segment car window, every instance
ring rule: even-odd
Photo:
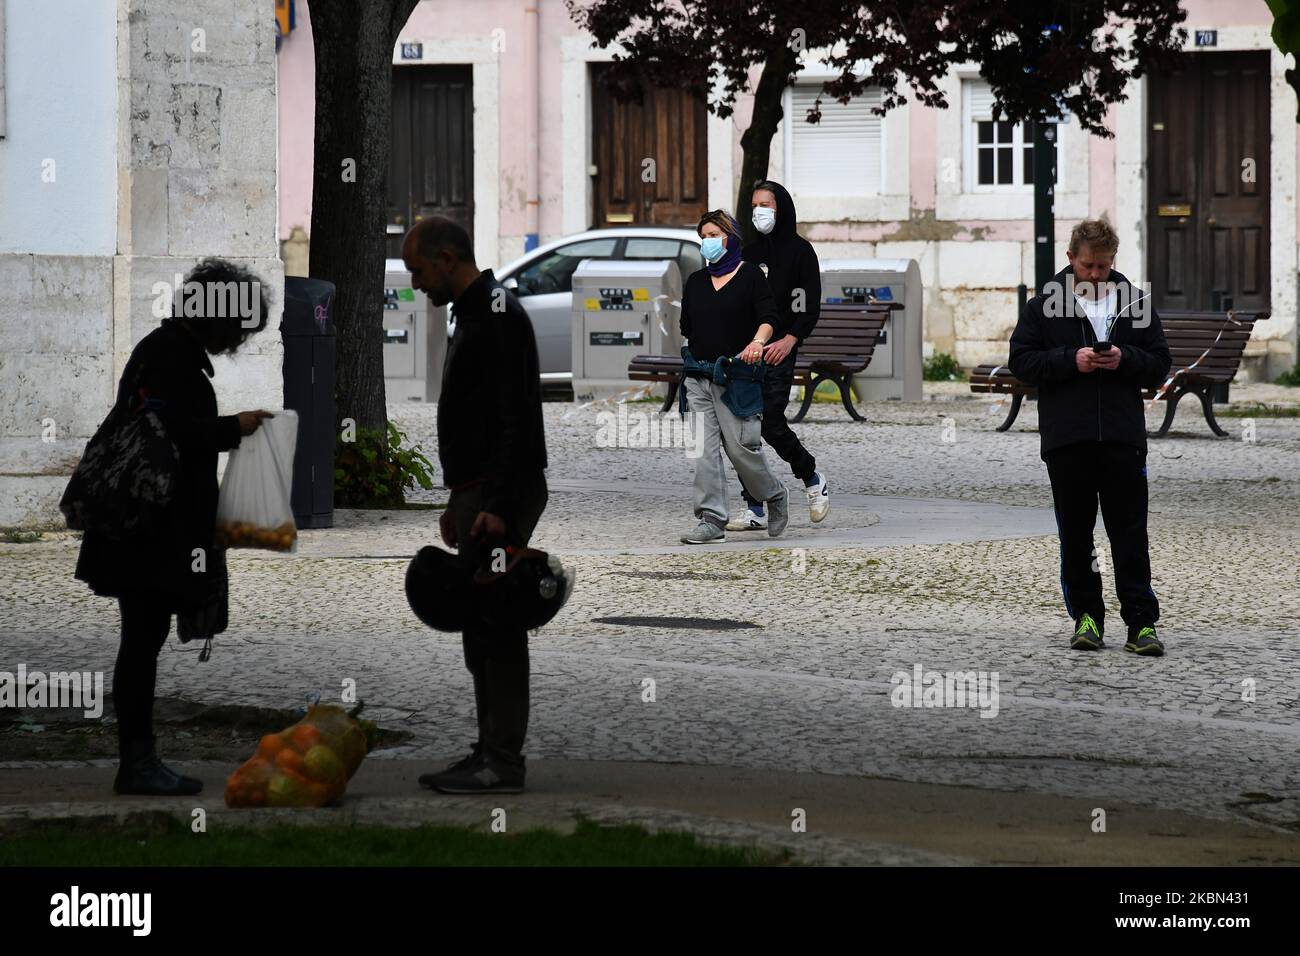
[[[688,277],[695,272],[703,268],[705,264],[699,247],[695,242],[688,241],[682,243],[681,251],[677,259],[683,285]]]
[[[582,260],[590,258],[608,258],[612,256],[617,242],[616,238],[586,240],[560,247],[538,259],[516,275],[517,287],[515,294],[520,297],[561,292],[572,292],[572,275]]]
[[[703,267],[704,263],[697,244],[693,242],[683,242],[673,239],[646,237],[637,237],[627,239],[623,257],[629,259],[675,259],[683,282],[689,275]]]
[[[679,253],[680,241],[675,239],[654,238],[646,237],[634,237],[627,240],[623,258],[632,259],[675,259]]]

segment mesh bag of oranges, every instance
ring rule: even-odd
[[[275,412],[274,417],[263,419],[257,431],[243,438],[239,447],[231,451],[220,489],[216,521],[215,544],[221,548],[256,548],[283,551],[294,550],[297,537],[291,502],[294,457],[298,431],[298,415],[292,410]]]
[[[225,801],[228,807],[318,807],[338,801],[368,751],[376,725],[355,719],[362,705],[348,712],[337,706],[317,704],[311,707],[302,719],[282,732],[263,736],[256,753],[230,776],[225,789]]]

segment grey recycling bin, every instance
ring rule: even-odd
[[[606,398],[629,390],[628,363],[641,354],[680,355],[680,300],[683,288],[676,260],[583,260],[572,275],[571,334],[573,387],[575,402]]]
[[[285,277],[285,299],[281,330],[284,347],[283,382],[285,408],[298,412],[299,421],[291,500],[297,528],[324,528],[333,526],[334,490],[334,460],[336,437],[335,376],[336,346],[332,307],[335,296],[335,284],[324,280],[296,277]]]
[[[919,402],[922,398],[923,365],[922,288],[918,263],[912,259],[832,259],[821,262],[822,299],[824,303],[897,302],[903,305],[903,310],[891,312],[880,335],[870,364],[866,370],[853,378],[853,387],[860,398],[866,401],[889,399]]]

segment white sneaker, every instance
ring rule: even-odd
[[[746,508],[732,514],[726,526],[727,531],[740,531],[763,530],[768,529],[768,518],[766,512],[762,515],[756,515],[750,508]]]
[[[821,522],[829,512],[830,504],[828,485],[825,474],[818,471],[819,483],[806,488],[809,503],[811,519],[814,523]]]

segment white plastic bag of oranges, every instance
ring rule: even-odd
[[[293,465],[298,429],[298,415],[293,409],[274,412],[274,417],[263,419],[256,432],[243,438],[239,447],[231,451],[220,489],[216,521],[215,544],[222,548],[257,548],[288,552],[295,548],[297,536],[291,503]]]

